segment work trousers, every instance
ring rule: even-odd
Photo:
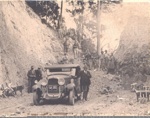
[[[87,98],[89,90],[89,85],[83,85],[81,86],[81,90],[83,93],[83,99],[86,100],[87,100]]]
[[[78,56],[78,48],[73,48],[74,58],[76,59]]]
[[[28,93],[31,93],[32,92],[32,88],[34,84],[34,82],[36,78],[35,77],[32,77],[28,78]]]
[[[68,53],[69,47],[68,46],[64,46],[64,53]]]

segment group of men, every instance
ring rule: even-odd
[[[104,52],[102,50],[100,57],[100,69],[104,71],[107,71],[107,74],[111,73],[112,74],[116,73],[115,72],[115,70],[117,66],[117,64],[116,66],[117,62],[112,52],[110,55],[109,55],[106,49]]]
[[[35,80],[40,81],[42,78],[42,72],[40,66],[36,71],[32,65],[31,68],[28,72],[27,74],[28,78],[28,93],[31,93],[32,92],[32,88],[35,83]]]
[[[84,58],[86,62],[85,62],[89,69],[92,69],[93,68],[98,70],[99,69],[103,71],[106,71],[108,75],[108,73],[114,74],[113,73],[115,72],[117,65],[116,66],[117,62],[112,52],[110,55],[109,55],[106,49],[105,51],[101,51],[101,54],[99,56],[96,54],[91,54],[90,51],[87,51]]]
[[[78,41],[77,40],[76,38],[74,41],[74,43],[72,47],[73,52],[74,56],[74,60],[75,59],[78,57],[78,53],[80,46]],[[68,54],[70,45],[69,38],[66,38],[63,45],[64,45],[64,54],[68,55],[66,54]]]

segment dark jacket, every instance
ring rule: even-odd
[[[36,72],[36,78],[38,81],[42,79],[42,71],[37,69]]]
[[[91,75],[89,71],[86,72],[88,73],[86,73],[83,71],[81,71],[79,75],[80,79],[81,77],[80,82],[81,86],[85,85],[89,86],[91,83],[91,79],[90,81]]]
[[[69,40],[65,40],[64,44],[63,42],[64,47],[69,47],[70,43],[69,44]]]
[[[29,70],[27,74],[28,78],[35,78],[36,76],[35,70]]]
[[[114,57],[113,56],[111,57],[110,58],[108,62],[108,68],[111,69],[115,69],[115,65],[116,61]]]
[[[73,48],[78,48],[79,46],[78,42],[76,40],[74,44],[73,43]]]

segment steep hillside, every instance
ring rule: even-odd
[[[145,84],[149,86],[149,83],[150,79],[148,75],[150,75],[150,29],[150,4],[148,3],[134,3],[127,4],[127,3],[124,5],[123,6],[125,10],[122,15],[122,19],[121,17],[120,20],[122,24],[120,24],[125,26],[121,29],[119,45],[116,51],[115,56],[120,63],[120,69],[123,75],[124,83],[124,85],[128,85],[125,87],[129,88],[131,83],[134,82],[141,82],[141,80]]]
[[[31,65],[34,65],[36,69],[39,66],[45,65],[47,63],[53,63],[57,62],[56,58],[55,57],[61,53],[59,53],[62,49],[58,39],[57,41],[57,34],[41,23],[40,19],[33,13],[31,9],[28,8],[24,2],[16,2],[12,1],[14,2],[0,2],[0,47],[1,51],[0,76],[0,81],[3,82],[7,80],[12,80],[14,83],[19,82],[25,84],[24,80],[26,80],[26,74],[28,70],[29,70]]]
[[[134,54],[137,53],[141,53],[145,54],[147,53],[150,41],[150,8],[150,4],[148,3],[134,3],[127,4],[127,3],[123,5],[124,9],[125,9],[122,15],[122,18],[119,18],[121,22],[122,26],[124,23],[124,26],[121,31],[120,36],[119,46],[116,53],[116,56],[120,61],[124,59],[124,56],[128,53]]]
[[[142,34],[142,37],[147,37],[148,34],[146,33],[147,32],[143,33],[145,30],[148,30],[148,27],[149,23],[148,18],[150,18],[150,8],[149,10],[150,4],[148,3],[140,3],[136,2],[134,3],[124,3],[120,5],[110,5],[106,12],[103,12],[101,16],[101,25],[102,23],[105,27],[105,28],[102,32],[103,38],[102,36],[102,41],[101,43],[104,48],[108,48],[111,51],[113,51],[117,49],[120,44],[120,40],[125,40],[127,41],[123,43],[128,46],[128,43],[132,40],[136,41],[137,43],[137,38]],[[125,36],[123,32],[126,30],[126,34]],[[135,34],[135,37],[131,37],[129,36],[133,35]],[[135,31],[137,34],[136,36],[135,32],[134,34]],[[132,29],[130,28],[128,27],[132,27]],[[142,30],[143,28],[143,32]],[[127,40],[128,38],[128,42]]]
[[[36,14],[23,2],[0,2],[0,52],[1,52],[0,59],[0,82],[4,82],[6,80],[15,80],[14,83],[19,80],[22,84],[26,78],[26,74],[31,65],[34,65],[36,69],[38,66],[42,66],[48,63],[53,63],[57,62],[56,57],[61,54],[62,50],[62,44],[60,44],[61,40],[57,40],[57,35],[54,31],[49,29],[46,25],[42,24],[40,20]],[[101,46],[104,49],[108,49],[111,51],[117,50],[115,55],[119,60],[123,60],[125,53],[130,52],[132,48],[137,48],[136,52],[140,52],[142,46],[145,47],[144,44],[148,44],[150,40],[149,37],[149,26],[150,22],[149,21],[150,15],[149,4],[145,3],[125,3],[121,5],[110,5],[107,10],[102,12],[101,17],[102,31]],[[73,18],[67,13],[65,11],[67,4],[64,4],[63,16],[65,17],[67,28],[77,28]],[[88,14],[88,10],[84,15],[88,15],[89,19],[92,20],[92,14]],[[96,37],[92,38],[96,46]],[[90,32],[85,33],[90,36]],[[71,54],[72,52],[71,48],[70,50]]]

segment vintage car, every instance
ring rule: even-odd
[[[34,86],[33,87],[33,101],[34,105],[38,105],[42,99],[42,101],[51,100],[57,100],[55,99],[61,100],[65,98],[67,98],[67,100],[70,105],[74,105],[75,101],[75,100],[80,99],[81,92],[80,89],[80,78],[77,77],[80,71],[80,66],[76,64],[61,64],[57,65],[52,65],[48,67],[45,67],[46,77],[47,78],[44,78],[38,82],[36,81]]]

